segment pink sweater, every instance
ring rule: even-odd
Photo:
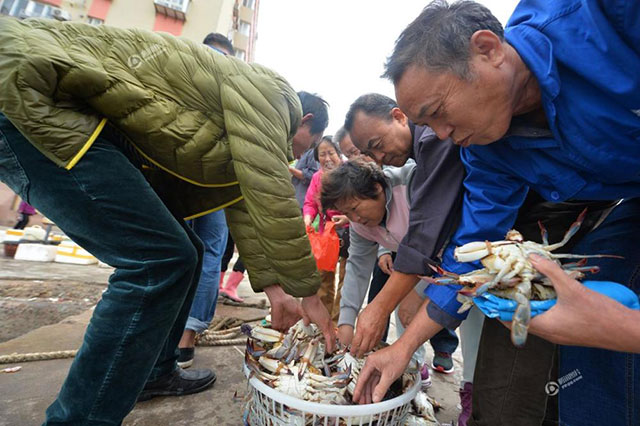
[[[321,168],[313,175],[306,194],[303,209],[303,215],[309,215],[313,220],[320,213],[319,232],[323,232],[326,220],[331,220],[332,216],[343,214],[336,210],[327,210],[326,215],[322,214],[322,209],[320,201],[321,185],[323,171]]]

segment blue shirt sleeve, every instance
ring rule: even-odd
[[[496,154],[490,146],[477,146],[461,150],[461,158],[467,172],[464,182],[465,191],[460,224],[444,251],[442,266],[443,270],[461,274],[480,268],[480,263],[457,263],[453,255],[456,247],[474,241],[492,241],[504,239],[506,233],[514,224],[520,207],[523,203],[528,191],[526,184],[520,179],[500,169],[501,156]],[[457,311],[461,305],[456,298],[460,286],[454,285],[443,286],[437,285],[430,285],[425,292],[435,307],[428,311],[433,320],[443,325],[451,325],[466,318],[466,313],[458,314]]]

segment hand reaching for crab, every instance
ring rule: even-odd
[[[292,326],[302,318],[307,326],[311,321],[319,327],[323,334],[326,342],[326,350],[329,354],[335,350],[336,338],[335,330],[329,314],[318,295],[314,295],[302,298],[302,303],[288,294],[278,285],[272,285],[264,289],[270,302],[271,308],[271,327],[284,333]]]
[[[317,294],[312,296],[304,297],[302,301],[303,317],[306,326],[311,322],[315,323],[321,330],[325,339],[326,345],[326,352],[331,353],[335,350],[336,342],[336,334],[334,326],[330,316],[326,308]]]
[[[304,312],[299,302],[291,296],[285,293],[283,289],[278,285],[272,285],[264,289],[271,306],[271,327],[279,331],[285,332],[304,316]]]
[[[366,362],[358,378],[353,397],[353,401],[360,404],[367,404],[380,402],[384,397],[391,384],[404,373],[411,358],[412,352],[407,352],[402,345],[397,342],[392,345],[371,354],[367,357]]]
[[[359,315],[356,327],[356,332],[351,343],[351,354],[358,358],[363,357],[365,353],[371,351],[380,340],[386,328],[389,313],[382,307],[380,302],[376,298],[366,306]]]
[[[338,338],[340,342],[344,346],[349,346],[353,340],[354,332],[354,326],[347,324],[343,324],[338,327]]]

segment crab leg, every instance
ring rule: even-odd
[[[563,246],[577,233],[581,226],[583,222],[587,212],[587,208],[585,208],[580,214],[574,223],[570,227],[566,233],[561,241],[555,244],[549,245],[545,248],[548,251],[552,251],[557,249]]]
[[[548,246],[549,245],[548,238],[548,232],[546,228],[539,219],[538,224],[538,225],[541,231],[541,236],[543,243],[544,246]]]

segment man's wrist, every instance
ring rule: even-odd
[[[278,284],[274,284],[263,289],[272,304],[273,304],[274,301],[282,299],[283,295],[285,294],[283,289]]]
[[[414,343],[416,342],[411,342],[410,339],[404,338],[404,340],[402,335],[393,345],[397,345],[398,352],[403,359],[408,361],[413,355],[419,346]]]
[[[378,308],[382,309],[386,315],[390,315],[393,311],[400,303],[404,298],[415,286],[419,280],[418,275],[400,273],[402,272],[393,271],[393,272],[385,285],[380,292],[372,302],[378,304]]]

